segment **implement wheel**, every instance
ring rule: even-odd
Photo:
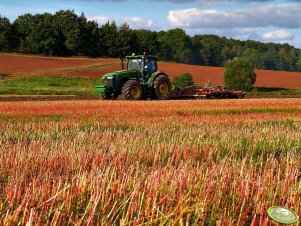
[[[171,93],[171,84],[169,79],[166,75],[162,74],[157,77],[154,82],[154,92],[156,99],[162,100],[166,100],[170,99]]]
[[[141,85],[139,81],[135,80],[128,80],[124,85],[122,89],[122,93],[123,97],[127,100],[141,100],[143,96],[143,90]]]

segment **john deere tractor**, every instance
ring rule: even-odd
[[[116,99],[120,94],[125,98],[123,99],[132,100],[153,99],[166,100],[170,98],[171,94],[171,84],[169,79],[167,75],[162,71],[158,71],[157,64],[157,57],[149,55],[137,55],[133,54],[132,56],[127,56],[121,59],[121,70],[110,73],[103,75],[102,80],[102,85],[96,86],[96,89],[99,94],[101,100],[109,100]],[[126,61],[126,69],[124,67]]]

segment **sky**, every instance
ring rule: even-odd
[[[89,20],[94,20],[98,22],[100,26],[108,21],[115,21],[119,25],[124,23],[128,23],[132,29],[140,29],[140,28],[159,31],[177,28],[183,28],[189,35],[202,34],[214,34],[231,38],[243,40],[249,39],[264,42],[287,43],[301,49],[301,0],[192,0],[0,0],[0,15],[7,17],[12,21],[24,13],[42,13],[47,12],[54,13],[59,10],[73,10],[78,14],[84,13]]]

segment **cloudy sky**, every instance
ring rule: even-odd
[[[79,14],[83,11],[87,17],[92,20],[96,20],[100,25],[108,21],[114,20],[119,24],[126,22],[133,28],[142,28],[154,30],[165,30],[177,27],[183,28],[189,35],[200,34],[214,34],[244,40],[249,39],[262,41],[264,42],[289,43],[296,47],[301,48],[301,0],[198,0],[0,0],[0,14],[7,17],[12,21],[19,15],[26,13],[38,13],[49,12],[53,13],[61,9],[72,9]]]

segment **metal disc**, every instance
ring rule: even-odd
[[[278,223],[285,224],[294,224],[296,223],[298,219],[298,215],[293,211],[285,207],[275,206],[274,207],[270,207],[268,210],[268,216],[273,220]]]

